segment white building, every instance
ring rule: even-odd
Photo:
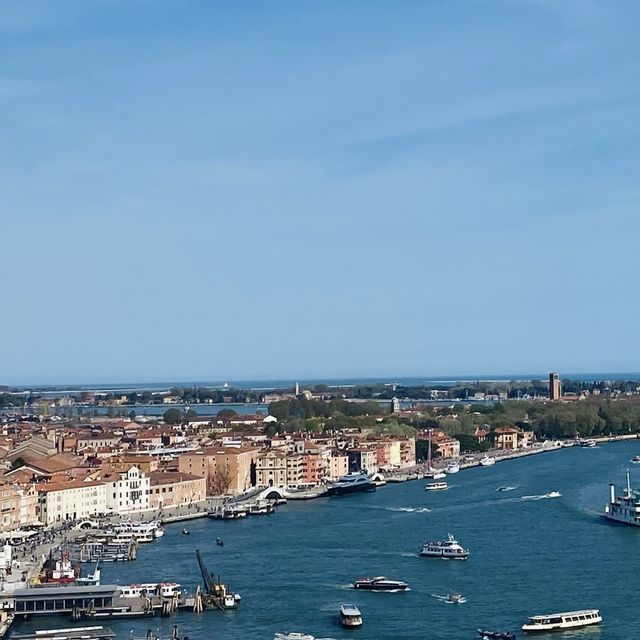
[[[150,479],[133,464],[127,471],[110,473],[102,478],[106,485],[106,510],[118,513],[122,512],[139,511],[149,509]]]
[[[98,482],[70,481],[72,482],[49,483],[37,485],[38,497],[38,519],[43,523],[48,525],[58,521],[67,520],[77,520],[93,516],[107,511],[106,498],[106,484]]]

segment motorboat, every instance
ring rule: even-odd
[[[428,483],[425,487],[426,492],[427,491],[434,491],[445,490],[449,487],[448,486],[446,482],[431,482],[433,483]]]
[[[456,593],[452,593],[448,594],[445,601],[448,603],[455,604],[463,604],[467,602],[467,599],[462,594]]]
[[[512,632],[508,632],[492,631],[488,630],[478,629],[477,631],[483,640],[516,640],[516,634]]]
[[[597,446],[597,441],[594,439],[585,439],[579,441],[579,446],[582,447],[588,448],[592,448]]]
[[[522,630],[527,633],[539,632],[560,631],[584,627],[598,624],[603,621],[598,609],[589,609],[544,615],[531,616],[527,623],[522,626]]]
[[[436,557],[446,559],[466,560],[470,553],[468,549],[464,549],[455,539],[453,535],[449,534],[447,540],[435,541],[428,541],[423,544],[420,554],[423,557]]]
[[[545,493],[545,497],[550,498],[554,498],[561,497],[562,494],[560,492],[556,491],[552,491],[546,494]]]
[[[496,461],[495,457],[486,455],[480,459],[479,464],[482,466],[489,466],[493,465],[497,462]]]
[[[511,491],[516,489],[518,487],[514,486],[507,485],[505,486],[501,486],[497,488],[497,491],[502,492],[506,492]]]
[[[635,526],[640,526],[640,498],[637,493],[631,489],[629,472],[626,475],[627,482],[625,488],[620,496],[616,496],[616,489],[613,483],[609,484],[610,490],[610,497],[604,511],[604,516],[609,519],[620,523]]]
[[[459,472],[460,470],[460,465],[456,463],[450,462],[447,466],[445,470],[446,474],[454,474]]]
[[[376,486],[368,474],[361,472],[353,472],[339,478],[338,481],[330,485],[327,490],[327,495],[332,496],[337,496],[360,492],[371,492],[376,490]]]
[[[184,528],[182,530],[182,534],[185,535],[190,535],[190,531],[188,529]]]
[[[161,582],[157,583],[147,583],[133,584],[126,586],[119,587],[121,598],[138,598],[143,596],[158,595],[167,598],[171,598],[181,594],[180,584],[172,582]]]
[[[640,464],[640,455],[634,455],[631,461],[634,464]]]
[[[224,546],[224,542],[222,538],[218,537],[217,539],[216,537],[216,544],[219,546]]]
[[[296,632],[288,632],[284,633],[276,633],[273,640],[315,640],[314,636],[308,634]]]
[[[363,622],[360,610],[353,604],[348,603],[346,604],[342,604],[340,608],[339,618],[342,625],[347,628],[353,628],[362,626]]]
[[[390,580],[385,577],[381,576],[380,577],[366,578],[359,578],[353,583],[353,587],[357,589],[373,591],[384,591],[391,592],[406,591],[409,587],[408,583],[401,581]]]

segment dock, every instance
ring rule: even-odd
[[[76,627],[68,628],[39,630],[34,633],[26,634],[14,634],[12,637],[16,640],[111,640],[116,637],[116,633],[111,629],[100,626],[92,626],[88,627]]]

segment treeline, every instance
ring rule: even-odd
[[[187,404],[194,403],[203,403],[207,402],[220,403],[229,402],[236,403],[259,402],[260,398],[259,393],[251,390],[237,389],[233,388],[223,389],[218,389],[193,386],[195,387],[175,387],[170,390],[170,395],[180,398],[182,402]]]
[[[356,402],[351,402],[341,399],[335,399],[327,401],[321,400],[309,400],[302,398],[296,398],[269,403],[269,414],[275,417],[281,422],[285,422],[291,419],[329,418],[338,414],[349,417],[368,416],[374,415],[378,416],[388,412],[385,408],[376,401]]]

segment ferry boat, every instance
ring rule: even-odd
[[[134,584],[120,587],[120,594],[122,598],[132,598],[153,595],[159,595],[163,597],[170,598],[181,594],[180,584],[171,582],[162,582],[158,583],[148,583]]]
[[[627,484],[621,496],[617,497],[614,483],[609,484],[610,490],[610,497],[609,501],[605,507],[604,516],[609,519],[617,522],[633,526],[640,526],[640,497],[631,489],[629,473],[627,472],[626,476],[627,480]]]
[[[146,541],[150,538],[151,540],[162,537],[164,533],[159,521],[153,520],[154,521],[144,522],[129,521],[116,524],[111,529],[117,533],[131,534],[139,541]]]
[[[360,610],[353,604],[342,604],[340,608],[340,613],[339,615],[342,626],[349,628],[353,628],[362,626],[363,622]]]
[[[376,486],[369,476],[363,472],[353,472],[339,478],[339,480],[328,487],[327,492],[328,496],[337,496],[360,492],[371,492],[376,490]]]
[[[426,491],[435,491],[444,490],[448,488],[448,486],[446,482],[431,482],[433,483],[428,483],[425,488]]]
[[[494,457],[486,455],[480,459],[479,464],[482,466],[489,466],[493,465],[497,462],[496,461],[495,457]]]
[[[450,462],[447,466],[445,470],[446,474],[454,474],[459,472],[460,470],[460,465],[456,463]]]
[[[419,556],[426,557],[436,557],[446,559],[466,560],[470,553],[468,549],[464,549],[455,539],[453,535],[449,533],[447,540],[439,541],[430,541],[424,542]]]
[[[369,578],[359,578],[354,582],[353,587],[357,589],[375,591],[386,591],[390,592],[405,591],[410,587],[406,582],[390,580],[383,576],[379,577]]]
[[[532,616],[527,623],[522,626],[522,630],[527,633],[557,631],[579,628],[602,623],[602,618],[598,609],[587,609],[546,615]]]

